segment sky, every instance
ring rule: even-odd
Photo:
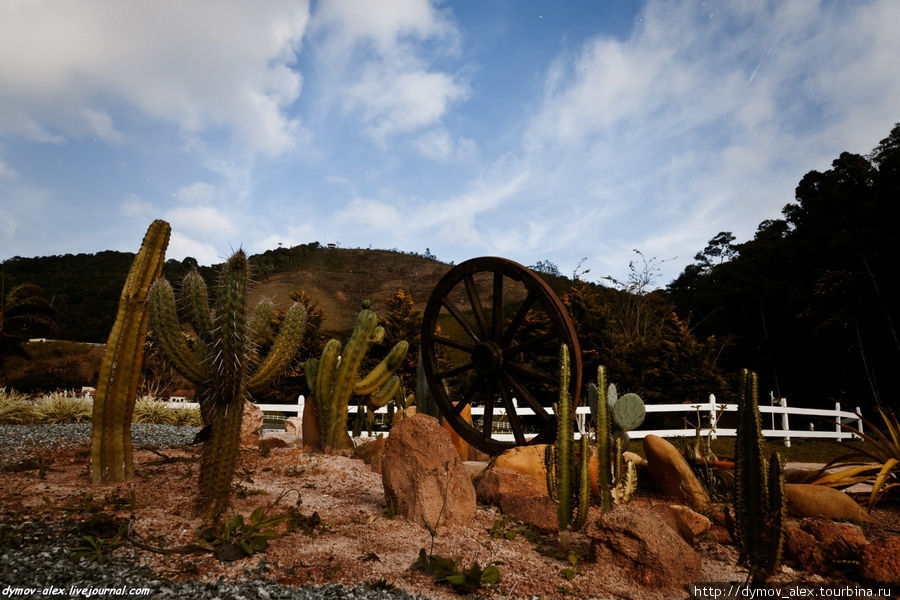
[[[739,242],[751,239],[760,221],[779,217],[805,172],[826,169],[843,150],[866,155],[900,120],[900,3],[895,0],[766,2],[762,0],[693,2],[487,0],[483,2],[235,0],[72,1],[6,0],[0,3],[0,259],[109,250],[136,251],[150,221],[161,217],[173,225],[168,258],[195,257],[202,265],[222,262],[238,247],[253,253],[310,242],[430,253],[449,263],[492,254],[530,265],[549,260],[568,276],[578,269],[584,279],[625,278],[635,250],[661,261],[657,286],[671,282],[718,231],[732,231]]]

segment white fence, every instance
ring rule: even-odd
[[[835,409],[812,409],[787,406],[787,398],[776,399],[770,396],[770,406],[760,405],[759,409],[763,423],[762,435],[767,438],[782,438],[786,447],[790,447],[792,438],[834,439],[840,441],[859,437],[841,427],[841,423],[855,423],[854,427],[862,433],[864,425],[858,415],[860,409],[856,407],[856,412],[842,410],[840,403],[835,403]],[[735,437],[736,429],[717,427],[723,413],[737,412],[737,404],[719,404],[711,393],[707,402],[683,404],[646,404],[646,413],[686,413],[705,422],[705,426],[701,427],[700,434],[705,437]],[[631,439],[639,439],[651,434],[663,437],[693,437],[697,428],[675,429],[640,429],[629,432]],[[268,413],[281,413],[292,416],[302,416],[305,399],[301,394],[296,405],[278,404],[258,404],[259,408]],[[833,428],[825,429],[826,423],[822,422],[823,428],[815,429],[812,422],[807,430],[790,428],[790,415],[828,419],[834,422]],[[509,425],[503,421],[506,409],[494,407],[494,419],[495,430],[491,438],[500,441],[513,441],[513,434],[502,432]],[[580,430],[584,432],[585,422],[590,413],[589,407],[581,406],[576,409],[576,417]],[[531,408],[518,406],[513,399],[517,416],[535,415]],[[481,419],[484,413],[484,407],[473,407],[471,411],[473,419]],[[169,402],[170,407],[197,407],[197,403]],[[349,406],[349,411],[355,414],[359,407]],[[375,413],[387,413],[387,407],[382,407]]]

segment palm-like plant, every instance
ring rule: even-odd
[[[884,422],[886,432],[880,430],[870,421],[860,414],[858,416],[870,433],[866,433],[850,425],[841,423],[841,427],[862,438],[865,444],[848,453],[833,459],[821,469],[812,483],[831,487],[842,488],[851,486],[858,483],[872,483],[872,488],[867,507],[872,509],[888,490],[900,487],[900,420],[894,412],[884,407],[878,408]],[[846,467],[838,471],[826,474],[826,470],[835,466]]]
[[[54,332],[59,329],[56,321],[56,310],[46,298],[42,289],[34,284],[26,283],[15,286],[7,295],[3,293],[3,285],[0,283],[0,354],[19,347],[30,335],[38,333],[47,333]]]

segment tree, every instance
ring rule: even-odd
[[[7,295],[3,295],[5,276],[0,276],[0,355],[22,349],[21,345],[29,338],[40,334],[51,334],[59,329],[56,321],[57,311],[46,298],[43,290],[36,285],[27,283],[15,286]]]

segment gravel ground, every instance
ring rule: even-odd
[[[89,597],[97,598],[127,596],[146,598],[173,598],[270,600],[285,599],[308,600],[404,600],[416,598],[402,591],[344,587],[339,585],[291,587],[265,580],[265,573],[248,573],[246,581],[220,581],[214,584],[198,582],[177,582],[158,579],[150,569],[140,565],[138,553],[132,550],[120,551],[103,563],[72,560],[72,549],[80,544],[82,534],[76,521],[56,523],[26,521],[0,524],[0,598],[66,598]],[[59,448],[87,445],[91,434],[91,424],[69,424],[65,425],[0,425],[0,454],[6,459],[30,448]],[[191,442],[198,428],[162,425],[132,425],[133,446],[145,449],[178,447]]]

